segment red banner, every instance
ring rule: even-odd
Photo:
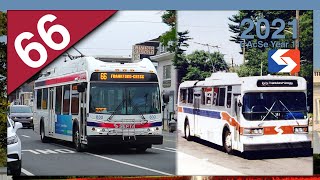
[[[116,12],[115,10],[101,11],[72,11],[67,10],[65,11],[8,11],[8,53],[7,66],[8,70],[7,77],[7,93],[10,94],[29,79],[54,60],[102,23],[109,18]]]

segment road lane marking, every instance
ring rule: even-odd
[[[20,135],[27,138],[30,138],[30,136],[24,135]]]
[[[172,176],[174,174],[171,174],[164,172],[149,168],[137,165],[122,161],[111,158],[110,158],[103,156],[99,155],[86,152],[83,153],[90,155],[104,159],[108,160],[122,164],[134,167],[141,169],[147,170],[153,172],[159,173],[159,174]]]
[[[90,155],[104,159],[108,160],[122,164],[123,164],[134,167],[146,170],[153,172],[154,172],[165,175],[172,176],[174,175],[169,173],[164,172],[149,168],[133,164],[127,162],[114,159],[99,155],[91,153],[86,152],[82,152],[85,154]],[[60,147],[62,147],[66,148],[68,147],[65,147],[65,146],[58,144],[53,144]],[[165,151],[169,151],[169,150],[164,149]],[[68,150],[69,149],[70,149],[72,148],[68,148]],[[172,151],[170,151],[170,152],[174,152]]]
[[[152,147],[152,149],[160,150],[170,152],[174,152],[175,153],[177,151],[173,151],[168,149],[164,149],[160,148]]]
[[[35,176],[35,175],[28,171],[23,168],[21,168],[21,172],[28,176]]]
[[[167,147],[164,148],[176,151],[178,149]]]
[[[39,150],[41,149],[34,149],[37,151],[44,154],[51,154],[49,153],[53,154],[57,154],[59,153],[49,149]]]
[[[68,149],[47,149],[39,150],[41,149],[37,149],[33,150],[23,150],[21,151],[31,152],[31,153],[39,155],[40,154],[58,154],[60,153],[65,154],[76,153],[75,151]]]
[[[32,150],[21,150],[24,151],[28,151],[35,154],[41,154],[39,152]]]
[[[63,153],[75,153],[77,152],[67,149],[55,149],[56,152]]]
[[[175,142],[177,141],[171,140],[162,139],[165,141],[174,142]]]

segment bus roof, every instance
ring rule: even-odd
[[[37,81],[40,80],[50,79],[56,77],[60,77],[65,75],[74,74],[82,72],[86,72],[88,77],[86,78],[90,80],[90,75],[94,72],[151,72],[156,74],[157,72],[153,64],[149,59],[145,58],[140,61],[136,63],[124,63],[106,62],[96,59],[93,57],[82,57],[72,60],[66,60],[62,57],[57,59],[51,64],[41,71],[42,76],[39,77]]]
[[[293,76],[284,76],[274,75],[260,76],[240,77],[235,73],[219,72],[215,72],[217,73],[212,73],[212,75],[204,80],[198,81],[186,81],[180,84],[180,88],[196,87],[215,86],[241,85],[241,91],[255,91],[260,90],[258,91],[269,90],[288,90],[288,86],[290,90],[302,91],[306,90],[306,81],[303,77]]]

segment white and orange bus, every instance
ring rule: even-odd
[[[73,142],[77,151],[83,150],[86,146],[112,144],[123,144],[137,148],[140,151],[144,151],[149,148],[154,144],[163,144],[162,127],[160,87],[156,70],[150,60],[144,59],[137,63],[110,63],[101,61],[91,57],[82,57],[73,60],[63,61],[57,61],[41,72],[41,77],[35,81],[34,91],[35,95],[34,106],[34,130],[39,133],[43,142],[46,142],[52,138]]]
[[[306,94],[306,82],[304,78],[295,76],[270,76],[238,77],[237,73],[226,73],[218,72],[201,81],[186,81],[180,84],[178,98],[178,130],[184,133],[185,137],[189,140],[194,136],[224,147],[225,151],[230,153],[234,150],[242,152],[248,151],[271,150],[298,148],[311,148],[311,141],[308,137],[308,126]]]

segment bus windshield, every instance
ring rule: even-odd
[[[307,115],[306,96],[304,92],[260,92],[258,93],[246,93],[243,98],[243,104],[242,111],[243,115],[246,120],[285,120],[302,119],[306,119]]]
[[[110,114],[119,115],[125,115],[148,114],[153,114],[160,113],[160,91],[159,87],[157,83],[121,83],[123,84],[115,83],[91,83],[90,92],[90,113]]]

